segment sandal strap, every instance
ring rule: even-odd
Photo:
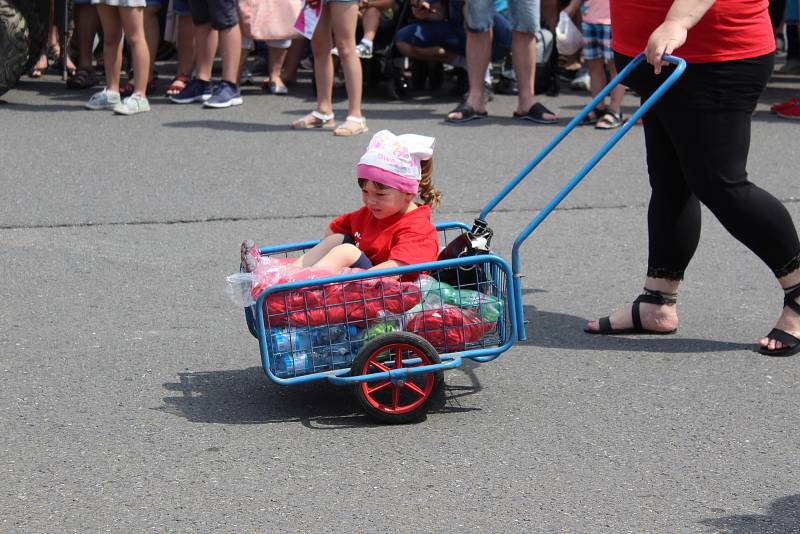
[[[643,287],[644,293],[638,296],[634,302],[635,303],[641,302],[659,305],[675,305],[677,302],[677,293],[668,293]]]
[[[334,119],[334,113],[326,114],[320,112],[316,110],[315,110],[311,112],[312,116],[324,122],[327,122]]]
[[[781,343],[785,346],[791,348],[799,344],[800,344],[800,339],[792,335],[785,331],[775,328],[774,328],[765,336],[769,339],[777,341]]]
[[[640,308],[639,310],[641,300],[638,297],[632,304],[632,318],[633,324],[635,329],[639,330],[643,330],[643,326],[641,321],[640,312]],[[644,296],[643,294],[639,297]]]
[[[346,118],[345,122],[351,122],[359,125],[362,127],[366,126],[366,120],[364,116],[360,117],[349,115]]]
[[[785,291],[784,306],[789,308],[800,316],[800,304],[796,302],[797,297],[800,296],[800,284],[787,288]]]

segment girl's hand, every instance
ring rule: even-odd
[[[687,38],[688,29],[678,22],[667,20],[658,27],[651,35],[649,39],[645,50],[645,54],[647,62],[654,66],[654,72],[656,75],[660,74],[662,66],[668,65],[668,62],[663,61],[663,56],[670,54],[685,43]]]

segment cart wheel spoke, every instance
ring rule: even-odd
[[[391,381],[387,380],[385,380],[372,387],[367,387],[367,393],[370,394],[370,395],[383,390],[391,385]]]
[[[396,410],[399,408],[400,392],[400,388],[398,387],[394,387],[392,391],[392,401],[393,409]]]
[[[413,382],[408,381],[404,385],[404,386],[412,391],[418,395],[418,396],[423,397],[425,396],[425,392],[416,384]]]
[[[379,369],[380,371],[385,372],[389,372],[391,369],[381,363],[374,360],[372,360],[368,363],[373,366]]]
[[[395,363],[395,369],[399,369],[403,367],[403,349],[400,345],[396,345],[394,349],[396,350]]]

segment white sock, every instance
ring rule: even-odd
[[[455,60],[452,62],[452,66],[455,67],[459,68],[466,69],[466,64],[465,57],[461,56],[457,56]]]
[[[491,65],[489,65],[486,71],[484,80],[487,85],[491,85],[493,80],[492,75],[492,69]]]
[[[361,44],[362,44],[369,48],[372,48],[373,44],[373,41],[365,38],[362,38],[361,40]]]

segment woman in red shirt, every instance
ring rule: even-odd
[[[674,68],[661,60],[663,55],[674,53],[689,62],[686,72],[643,118],[651,196],[648,213],[649,257],[644,291],[633,304],[597,321],[588,322],[585,331],[596,334],[665,334],[674,332],[679,324],[675,307],[678,287],[699,240],[701,220],[700,202],[706,205],[733,236],[743,243],[770,267],[785,293],[783,312],[775,328],[759,341],[759,352],[782,357],[800,351],[800,243],[793,221],[780,201],[748,180],[746,167],[750,138],[751,115],[771,73],[774,60],[774,39],[768,12],[768,0],[611,0],[612,45],[619,70],[644,49],[647,60],[632,72],[625,82],[646,100]]]
[[[434,138],[411,134],[396,136],[387,130],[382,130],[374,135],[367,150],[357,165],[357,175],[364,206],[358,210],[337,217],[330,225],[321,241],[295,262],[298,267],[315,267],[338,271],[344,268],[383,269],[412,264],[436,261],[439,250],[438,234],[431,220],[431,208],[438,206],[441,195],[432,183],[432,159]],[[254,271],[259,251],[252,241],[248,240],[242,244],[242,264],[245,271]],[[418,195],[424,204],[414,202]]]

